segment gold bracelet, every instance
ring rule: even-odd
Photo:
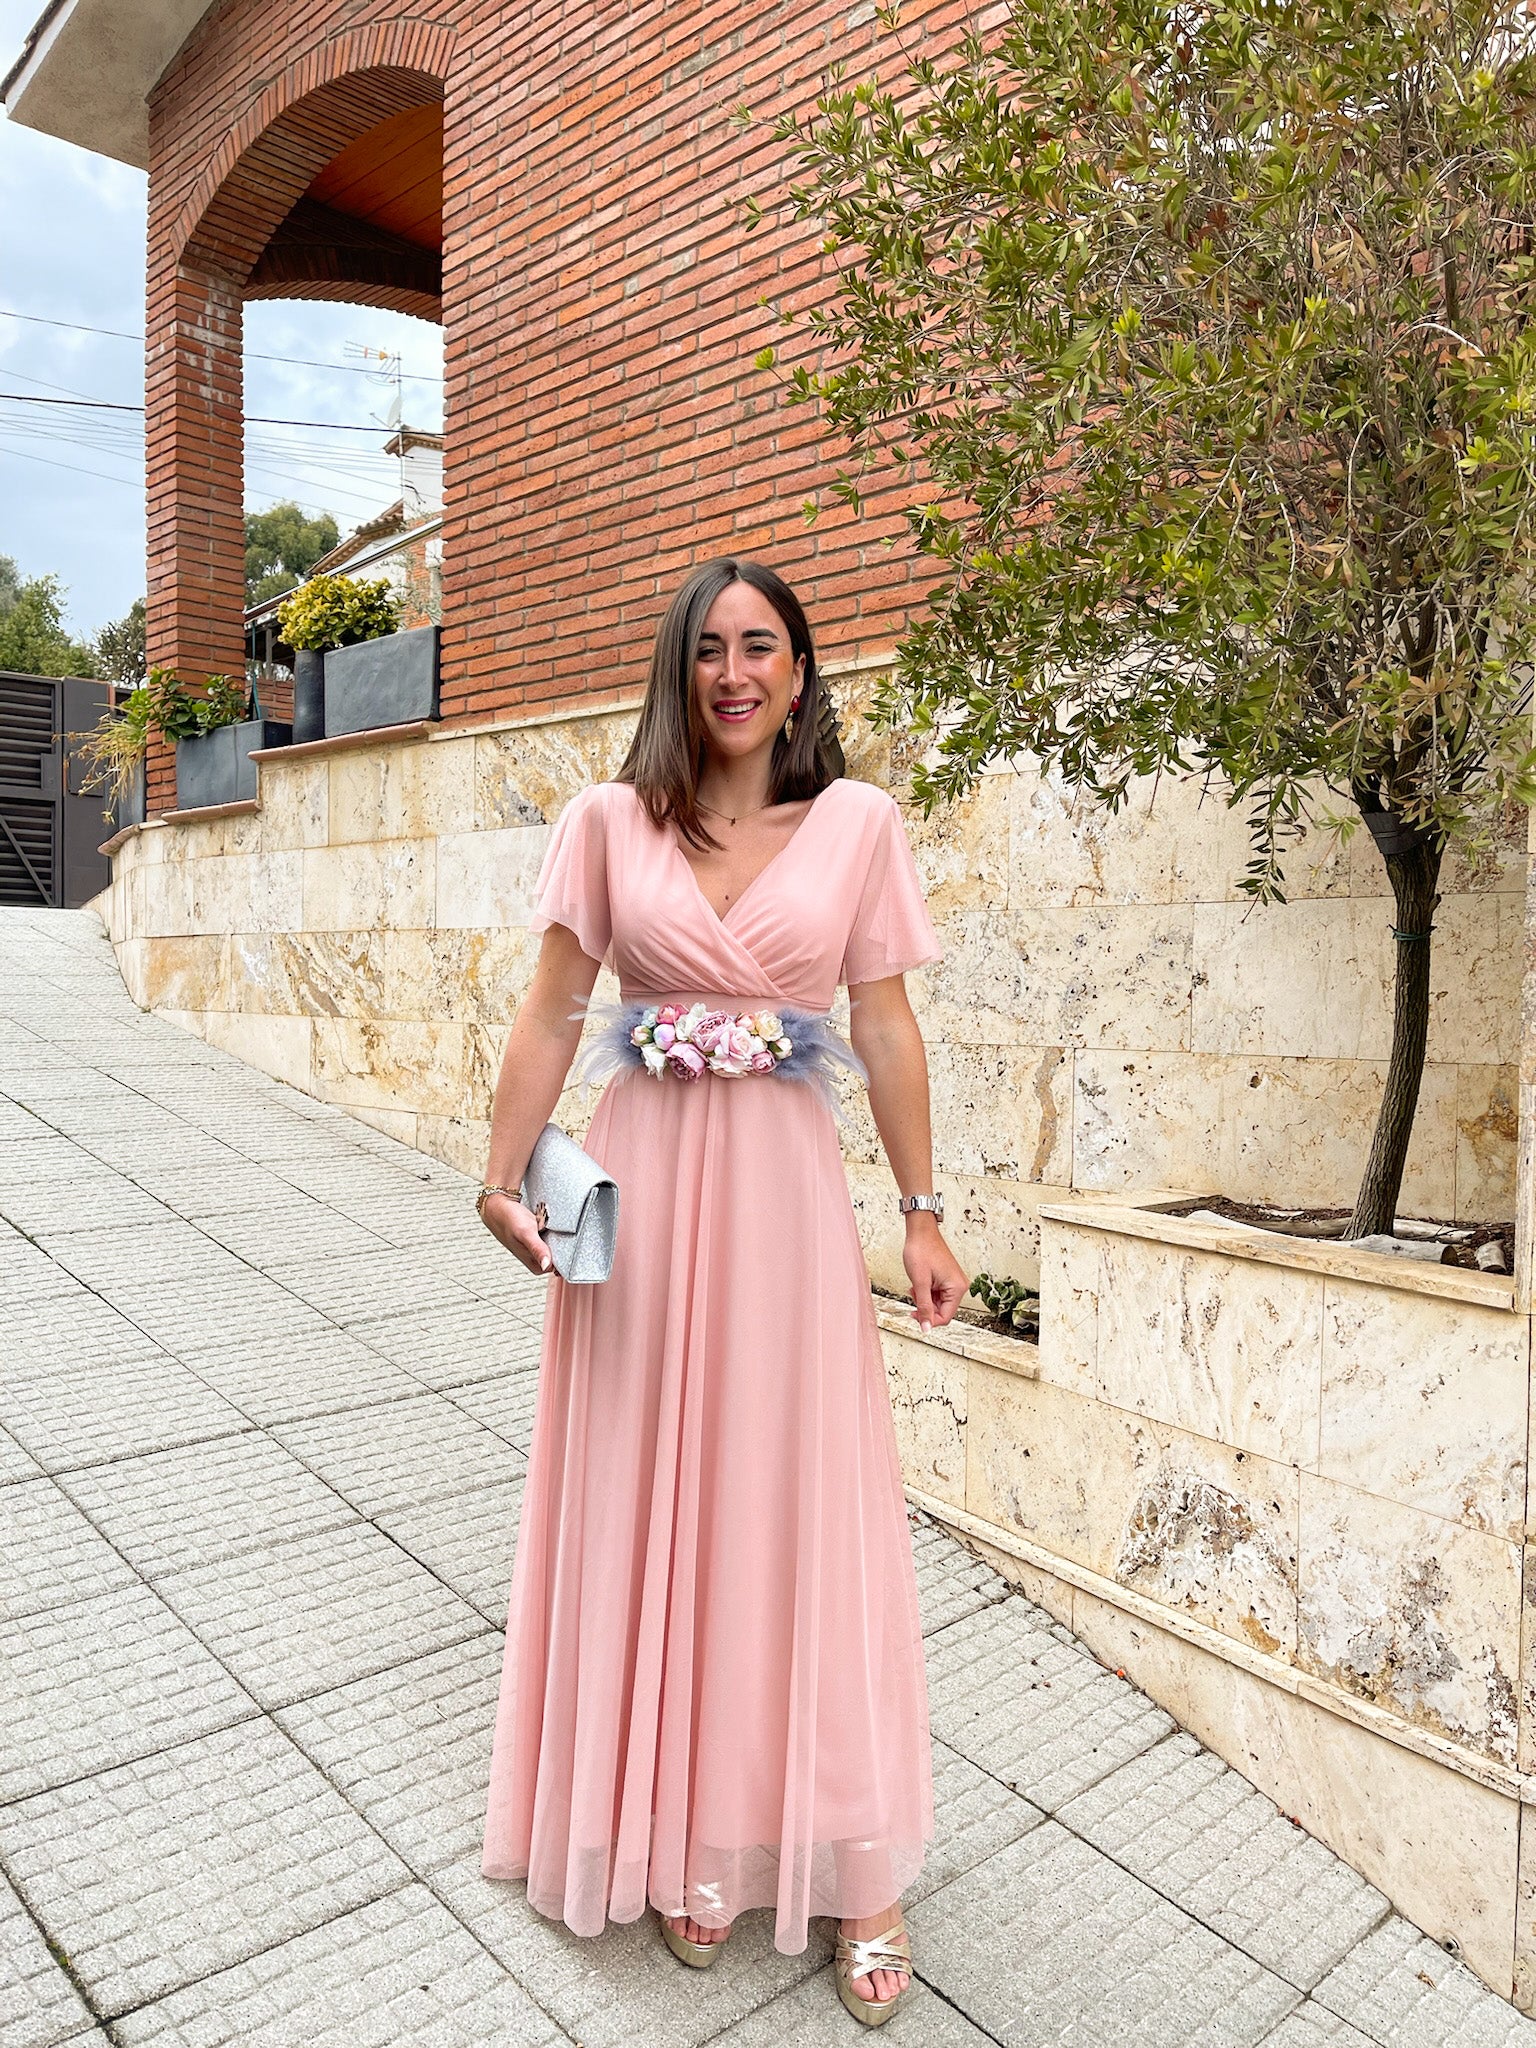
[[[484,1206],[487,1199],[493,1193],[506,1193],[515,1200],[520,1200],[521,1196],[517,1189],[495,1184],[482,1184],[478,1193],[475,1206],[480,1220],[484,1223]]]

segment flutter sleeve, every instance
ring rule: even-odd
[[[609,949],[612,935],[608,877],[606,823],[601,784],[585,786],[567,802],[554,824],[535,887],[535,906],[528,928],[537,934],[556,922],[573,930],[584,953],[601,964]]]
[[[899,804],[886,792],[881,792],[883,801],[857,910],[847,941],[839,980],[849,986],[895,975],[942,958],[944,950],[927,906]]]

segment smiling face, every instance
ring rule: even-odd
[[[700,721],[710,750],[727,759],[743,757],[771,746],[804,682],[804,657],[793,655],[788,627],[771,602],[747,582],[739,580],[729,584],[713,602],[704,622],[694,667],[694,687]]]

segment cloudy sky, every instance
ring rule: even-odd
[[[0,554],[13,557],[25,575],[56,572],[66,589],[70,629],[84,636],[124,613],[145,588],[142,416],[30,401],[84,398],[141,408],[146,179],[142,173],[0,118],[0,534]],[[344,533],[397,496],[394,462],[380,451],[387,434],[327,433],[324,424],[383,421],[395,387],[348,352],[348,344],[399,354],[404,419],[419,428],[441,428],[441,331],[429,323],[357,307],[264,300],[246,307],[246,508],[256,510],[290,497],[312,511],[330,510]],[[0,74],[15,60],[43,0],[0,0]],[[256,424],[262,418],[319,423],[300,427]]]

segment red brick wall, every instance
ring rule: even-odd
[[[151,657],[196,673],[239,658],[239,363],[228,336],[231,283],[338,137],[431,87],[407,75],[412,64],[441,76],[445,119],[445,467],[443,716],[457,723],[582,697],[596,702],[640,684],[655,619],[689,565],[732,549],[765,557],[797,585],[827,655],[887,647],[928,571],[879,541],[892,530],[832,506],[807,529],[800,504],[831,472],[812,414],[786,406],[751,356],[778,335],[757,295],[802,295],[822,265],[810,228],[741,228],[736,202],[751,191],[766,205],[794,173],[768,130],[782,109],[808,106],[832,60],[858,75],[896,56],[867,7],[810,0],[695,10],[574,0],[556,9],[507,8],[500,0],[420,0],[408,21],[390,7],[329,0],[230,0],[207,17],[151,98],[149,433]],[[903,23],[908,50],[950,41],[964,10],[945,0]],[[729,118],[742,101],[760,118],[744,133]],[[170,801],[164,769],[152,784],[152,806]]]

